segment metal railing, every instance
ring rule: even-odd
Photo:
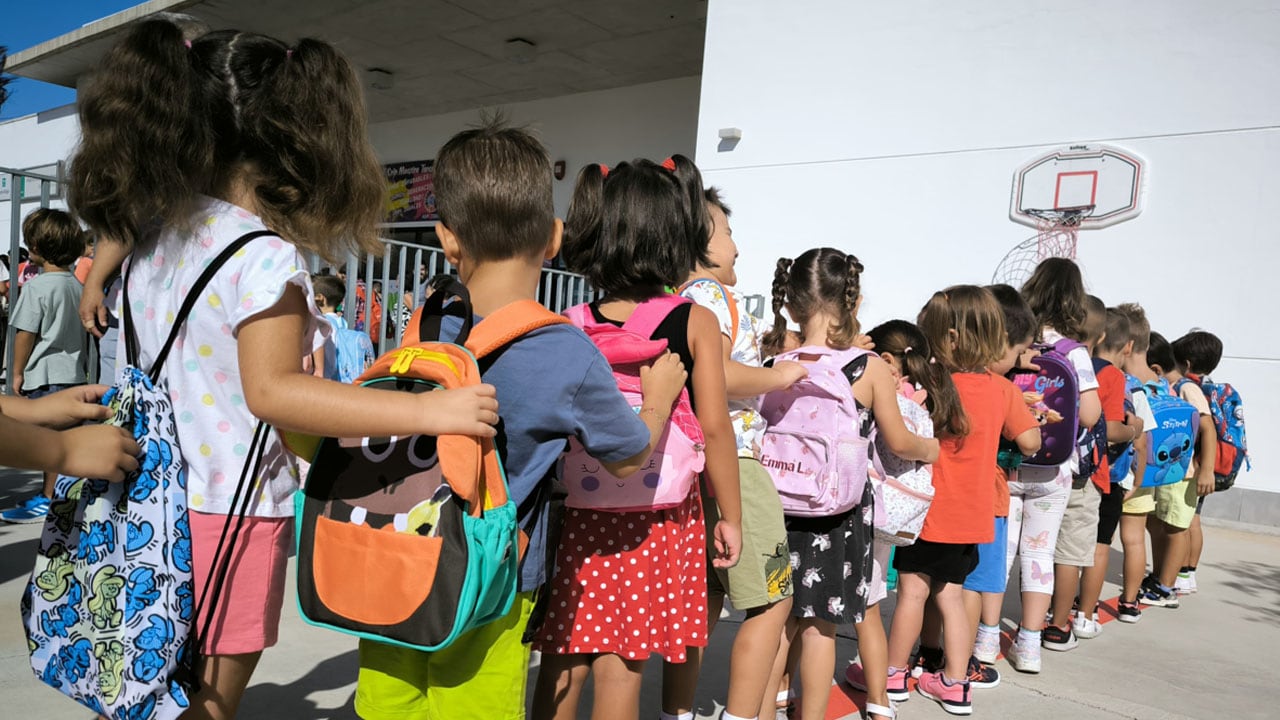
[[[34,171],[0,167],[0,175],[8,178],[8,198],[10,214],[10,234],[8,247],[10,280],[6,298],[8,307],[12,308],[17,299],[19,279],[19,258],[23,205],[38,202],[40,208],[47,208],[57,192],[61,178]],[[17,391],[8,380],[12,377],[16,330],[6,319],[3,335],[3,367],[6,379],[5,392],[13,396]],[[28,181],[39,182],[40,191],[38,195],[27,196],[26,185]]]

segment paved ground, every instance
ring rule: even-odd
[[[997,665],[1005,676],[1000,688],[976,692],[975,714],[988,717],[1020,717],[1040,720],[1230,718],[1280,718],[1280,710],[1271,694],[1276,688],[1274,649],[1280,646],[1280,537],[1209,527],[1200,573],[1201,593],[1186,599],[1181,610],[1149,609],[1139,625],[1107,624],[1102,635],[1068,654],[1045,653],[1044,672],[1038,676],[1018,675],[1003,660]],[[356,663],[355,642],[342,635],[306,627],[292,610],[292,593],[286,603],[280,645],[267,651],[245,699],[241,717],[252,720],[354,718],[352,707]],[[50,720],[88,720],[90,714],[36,681],[29,670],[17,606],[40,526],[0,526],[0,617],[0,676],[1,716]],[[725,672],[734,621],[732,617],[717,629],[696,708],[700,718],[716,717],[724,697]],[[34,476],[0,470],[0,508],[35,490]],[[900,707],[900,718],[949,718],[937,705],[916,695]],[[861,696],[834,687],[830,718],[855,717]],[[642,718],[657,718],[657,663],[652,663],[646,682]],[[845,636],[839,643],[840,670],[856,655],[856,642]],[[1107,584],[1107,597],[1116,594],[1115,585]]]

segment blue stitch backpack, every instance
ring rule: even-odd
[[[37,550],[35,566],[20,603],[33,670],[41,680],[94,711],[115,720],[170,720],[185,712],[196,689],[195,607],[191,539],[187,508],[185,463],[175,433],[176,423],[167,383],[163,378],[164,363],[198,297],[220,267],[252,238],[275,233],[260,231],[242,236],[213,260],[188,293],[167,340],[149,372],[139,370],[137,344],[125,277],[123,325],[128,363],[102,401],[113,410],[112,424],[131,429],[142,452],[139,469],[120,484],[98,479],[59,476]],[[214,559],[214,569],[230,557],[230,547]]]
[[[336,367],[332,372],[326,368],[326,377],[348,384],[353,383],[374,363],[376,356],[372,343],[367,333],[350,329],[342,316],[334,314],[325,314],[332,328],[336,362]]]
[[[1172,393],[1167,383],[1162,379],[1158,382],[1144,384],[1148,401],[1156,423],[1148,432],[1148,442],[1147,463],[1141,487],[1156,487],[1179,482],[1186,478],[1192,457],[1199,426],[1199,413],[1191,404]]]

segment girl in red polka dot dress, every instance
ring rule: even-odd
[[[549,586],[548,609],[536,646],[543,653],[534,701],[534,718],[576,718],[579,697],[588,674],[594,673],[594,718],[637,718],[644,662],[655,652],[669,662],[685,663],[690,650],[707,646],[707,540],[699,491],[696,483],[683,503],[667,509],[629,512],[568,508],[562,530],[554,573]],[[623,324],[641,302],[666,292],[665,287],[678,285],[706,257],[708,236],[704,204],[687,197],[666,165],[640,159],[611,169],[591,164],[580,173],[566,221],[564,258],[570,269],[583,273],[605,297],[589,306],[597,322]],[[714,527],[715,567],[730,567],[737,562],[740,545],[740,508],[735,439],[727,411],[723,357],[717,319],[710,311],[687,302],[671,312],[651,336],[667,341],[669,351],[678,355],[689,373],[688,390],[705,438],[706,479],[714,492],[721,519]]]

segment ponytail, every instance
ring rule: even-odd
[[[698,265],[704,267],[713,266],[708,256],[711,224],[707,209],[702,176],[695,163],[684,155],[675,154],[662,163],[678,180],[685,197],[690,237],[699,239],[697,261]]]
[[[838,314],[840,319],[828,330],[828,344],[833,347],[846,348],[851,347],[856,339],[860,328],[856,316],[857,303],[861,294],[860,285],[860,276],[864,267],[855,255],[849,254],[844,257],[847,267],[843,277],[842,312]]]
[[[879,353],[886,353],[899,359],[905,377],[926,391],[926,404],[938,436],[964,437],[969,431],[967,417],[961,404],[958,393],[950,374],[941,363],[934,361],[931,344],[920,328],[905,320],[892,320],[873,328],[869,333]]]
[[[794,261],[787,258],[780,258],[777,262],[772,289],[772,308],[774,315],[773,325],[762,339],[762,348],[766,355],[774,355],[781,351],[785,345],[788,328],[786,318],[782,315],[782,311],[787,301],[787,289],[790,282],[790,269]]]
[[[603,187],[610,170],[605,165],[593,163],[584,166],[578,175],[565,219],[561,256],[567,269],[585,275],[595,283],[590,271],[597,266],[599,242],[602,222]]]

